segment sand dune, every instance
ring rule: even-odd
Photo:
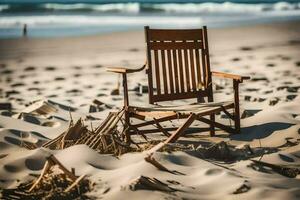
[[[287,167],[300,168],[300,98],[299,94],[300,84],[300,30],[298,21],[282,24],[270,24],[235,28],[209,29],[212,68],[216,71],[224,71],[246,75],[250,75],[252,79],[242,84],[240,93],[242,117],[242,134],[232,136],[218,130],[216,137],[209,137],[207,133],[195,133],[187,135],[178,141],[181,151],[157,152],[153,157],[170,171],[163,171],[145,161],[146,152],[127,153],[119,157],[100,154],[84,145],[77,145],[61,150],[52,150],[42,147],[44,143],[56,137],[68,129],[70,120],[76,121],[81,118],[88,128],[97,127],[110,112],[119,109],[123,102],[122,95],[111,95],[111,91],[117,87],[118,76],[105,72],[105,66],[124,66],[137,67],[144,63],[145,45],[142,32],[129,32],[98,36],[51,39],[24,39],[0,40],[0,71],[1,75],[0,96],[0,188],[13,188],[26,181],[35,179],[41,172],[47,157],[52,154],[69,169],[74,168],[77,175],[86,174],[95,184],[93,190],[87,195],[100,199],[242,199],[300,199],[300,176],[288,177],[269,167],[263,167],[250,159]],[[139,93],[140,85],[147,86],[147,79],[144,73],[129,75],[130,102],[135,105],[147,105],[148,97],[146,91]],[[231,82],[214,79],[215,99],[224,101],[232,98]],[[229,146],[228,154],[232,157],[226,160],[205,153],[208,147],[224,140]],[[140,180],[151,180],[165,189],[146,188]],[[217,115],[217,122],[230,123],[229,119],[222,115]],[[165,139],[163,135],[159,134],[150,138],[156,140]],[[252,153],[247,150],[247,145],[251,147]],[[194,127],[202,124],[195,122]],[[28,146],[36,149],[28,150]],[[173,124],[179,123],[174,119]]]

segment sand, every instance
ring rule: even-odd
[[[142,66],[145,61],[145,45],[143,31],[106,34],[108,35],[62,38],[38,39],[28,38],[0,40],[0,106],[0,188],[13,188],[22,183],[33,179],[40,174],[47,156],[54,154],[63,165],[70,169],[74,166],[77,175],[86,174],[95,183],[94,190],[87,195],[100,199],[283,199],[300,199],[300,175],[293,178],[284,176],[269,168],[263,168],[253,163],[252,159],[289,167],[300,167],[300,98],[299,94],[300,82],[300,22],[294,22],[216,29],[208,29],[212,70],[252,76],[251,80],[241,84],[240,94],[242,119],[242,134],[231,135],[219,130],[215,137],[209,137],[208,133],[195,134],[180,138],[179,144],[193,146],[176,152],[156,152],[153,157],[170,170],[180,173],[172,173],[160,170],[144,160],[145,152],[128,153],[118,157],[100,154],[84,145],[76,145],[63,150],[50,150],[39,146],[56,137],[68,128],[71,116],[74,121],[80,118],[90,127],[99,125],[109,112],[119,109],[123,102],[122,95],[110,95],[111,91],[117,87],[118,76],[105,71],[105,67],[114,66],[122,66],[134,68]],[[202,148],[223,140],[231,145],[236,156],[232,160],[228,161],[205,158],[201,152]],[[138,84],[147,85],[145,72],[129,75],[130,105],[147,105],[148,99],[147,93],[137,93]],[[141,189],[132,191],[132,184],[140,176],[155,178],[172,188],[171,192]],[[214,84],[216,101],[232,98],[231,82],[214,78]],[[23,147],[25,142],[34,144],[40,148],[29,150]],[[217,115],[217,121],[230,123],[223,115]],[[255,154],[249,155],[245,150],[244,145],[249,145]],[[101,101],[104,105],[96,106],[93,102],[94,98]],[[11,112],[4,106],[12,106]],[[159,139],[166,138],[160,135]]]

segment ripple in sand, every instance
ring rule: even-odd
[[[22,170],[20,166],[13,165],[7,164],[2,167],[6,170],[6,171],[14,173],[14,172],[18,172]]]
[[[41,170],[43,168],[45,161],[44,159],[38,158],[28,158],[25,160],[25,164],[28,169],[35,171]]]

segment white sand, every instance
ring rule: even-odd
[[[116,87],[117,75],[105,72],[105,66],[120,66],[137,67],[143,65],[145,58],[145,45],[143,32],[127,32],[100,36],[48,39],[24,39],[0,40],[0,82],[0,102],[10,102],[13,107],[13,114],[1,109],[0,122],[0,188],[12,188],[23,182],[30,180],[40,173],[47,156],[53,154],[69,169],[74,166],[78,175],[87,174],[96,184],[90,195],[106,199],[300,199],[300,176],[289,178],[281,175],[269,168],[257,170],[249,159],[236,160],[229,163],[200,159],[200,151],[181,151],[170,153],[155,153],[154,158],[169,169],[179,171],[180,175],[159,170],[144,160],[145,153],[127,153],[118,158],[108,155],[100,155],[82,144],[58,151],[41,148],[29,151],[22,146],[23,140],[41,146],[44,142],[54,138],[67,129],[71,115],[74,121],[82,117],[87,125],[97,126],[109,112],[122,106],[122,96],[111,96],[110,92]],[[196,146],[224,140],[240,149],[248,143],[258,155],[252,159],[259,159],[262,151],[267,151],[261,161],[295,167],[300,167],[300,98],[299,94],[300,82],[300,22],[291,22],[284,24],[272,24],[244,27],[209,30],[209,36],[212,70],[223,71],[246,75],[250,75],[253,79],[241,85],[241,110],[245,117],[241,120],[242,134],[231,136],[221,131],[217,131],[217,136],[212,138],[206,133],[197,134],[197,136],[180,138],[179,142],[192,143]],[[157,179],[178,190],[172,193],[144,190],[130,191],[129,184],[141,175]],[[216,90],[216,100],[232,99],[231,81],[225,82],[219,79],[214,79],[215,86],[221,86],[225,88]],[[144,72],[129,76],[129,89],[136,87],[138,83],[146,85],[147,80]],[[138,95],[132,90],[130,96],[131,104],[147,104],[147,94]],[[88,113],[95,98],[105,103],[97,112]],[[39,113],[43,105],[47,105],[50,109],[45,116]],[[228,123],[228,119],[221,118],[219,114],[216,120]],[[233,194],[244,185],[244,193]]]

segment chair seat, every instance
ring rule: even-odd
[[[189,105],[169,106],[154,105],[151,107],[129,107],[129,111],[134,113],[140,115],[148,117],[157,117],[155,118],[168,116],[176,114],[177,115],[188,115],[192,113],[193,113],[199,116],[204,116],[209,114],[216,113],[221,111],[225,108],[226,109],[233,108],[234,106],[234,102],[232,101],[226,101],[222,102],[201,103],[187,104]]]

